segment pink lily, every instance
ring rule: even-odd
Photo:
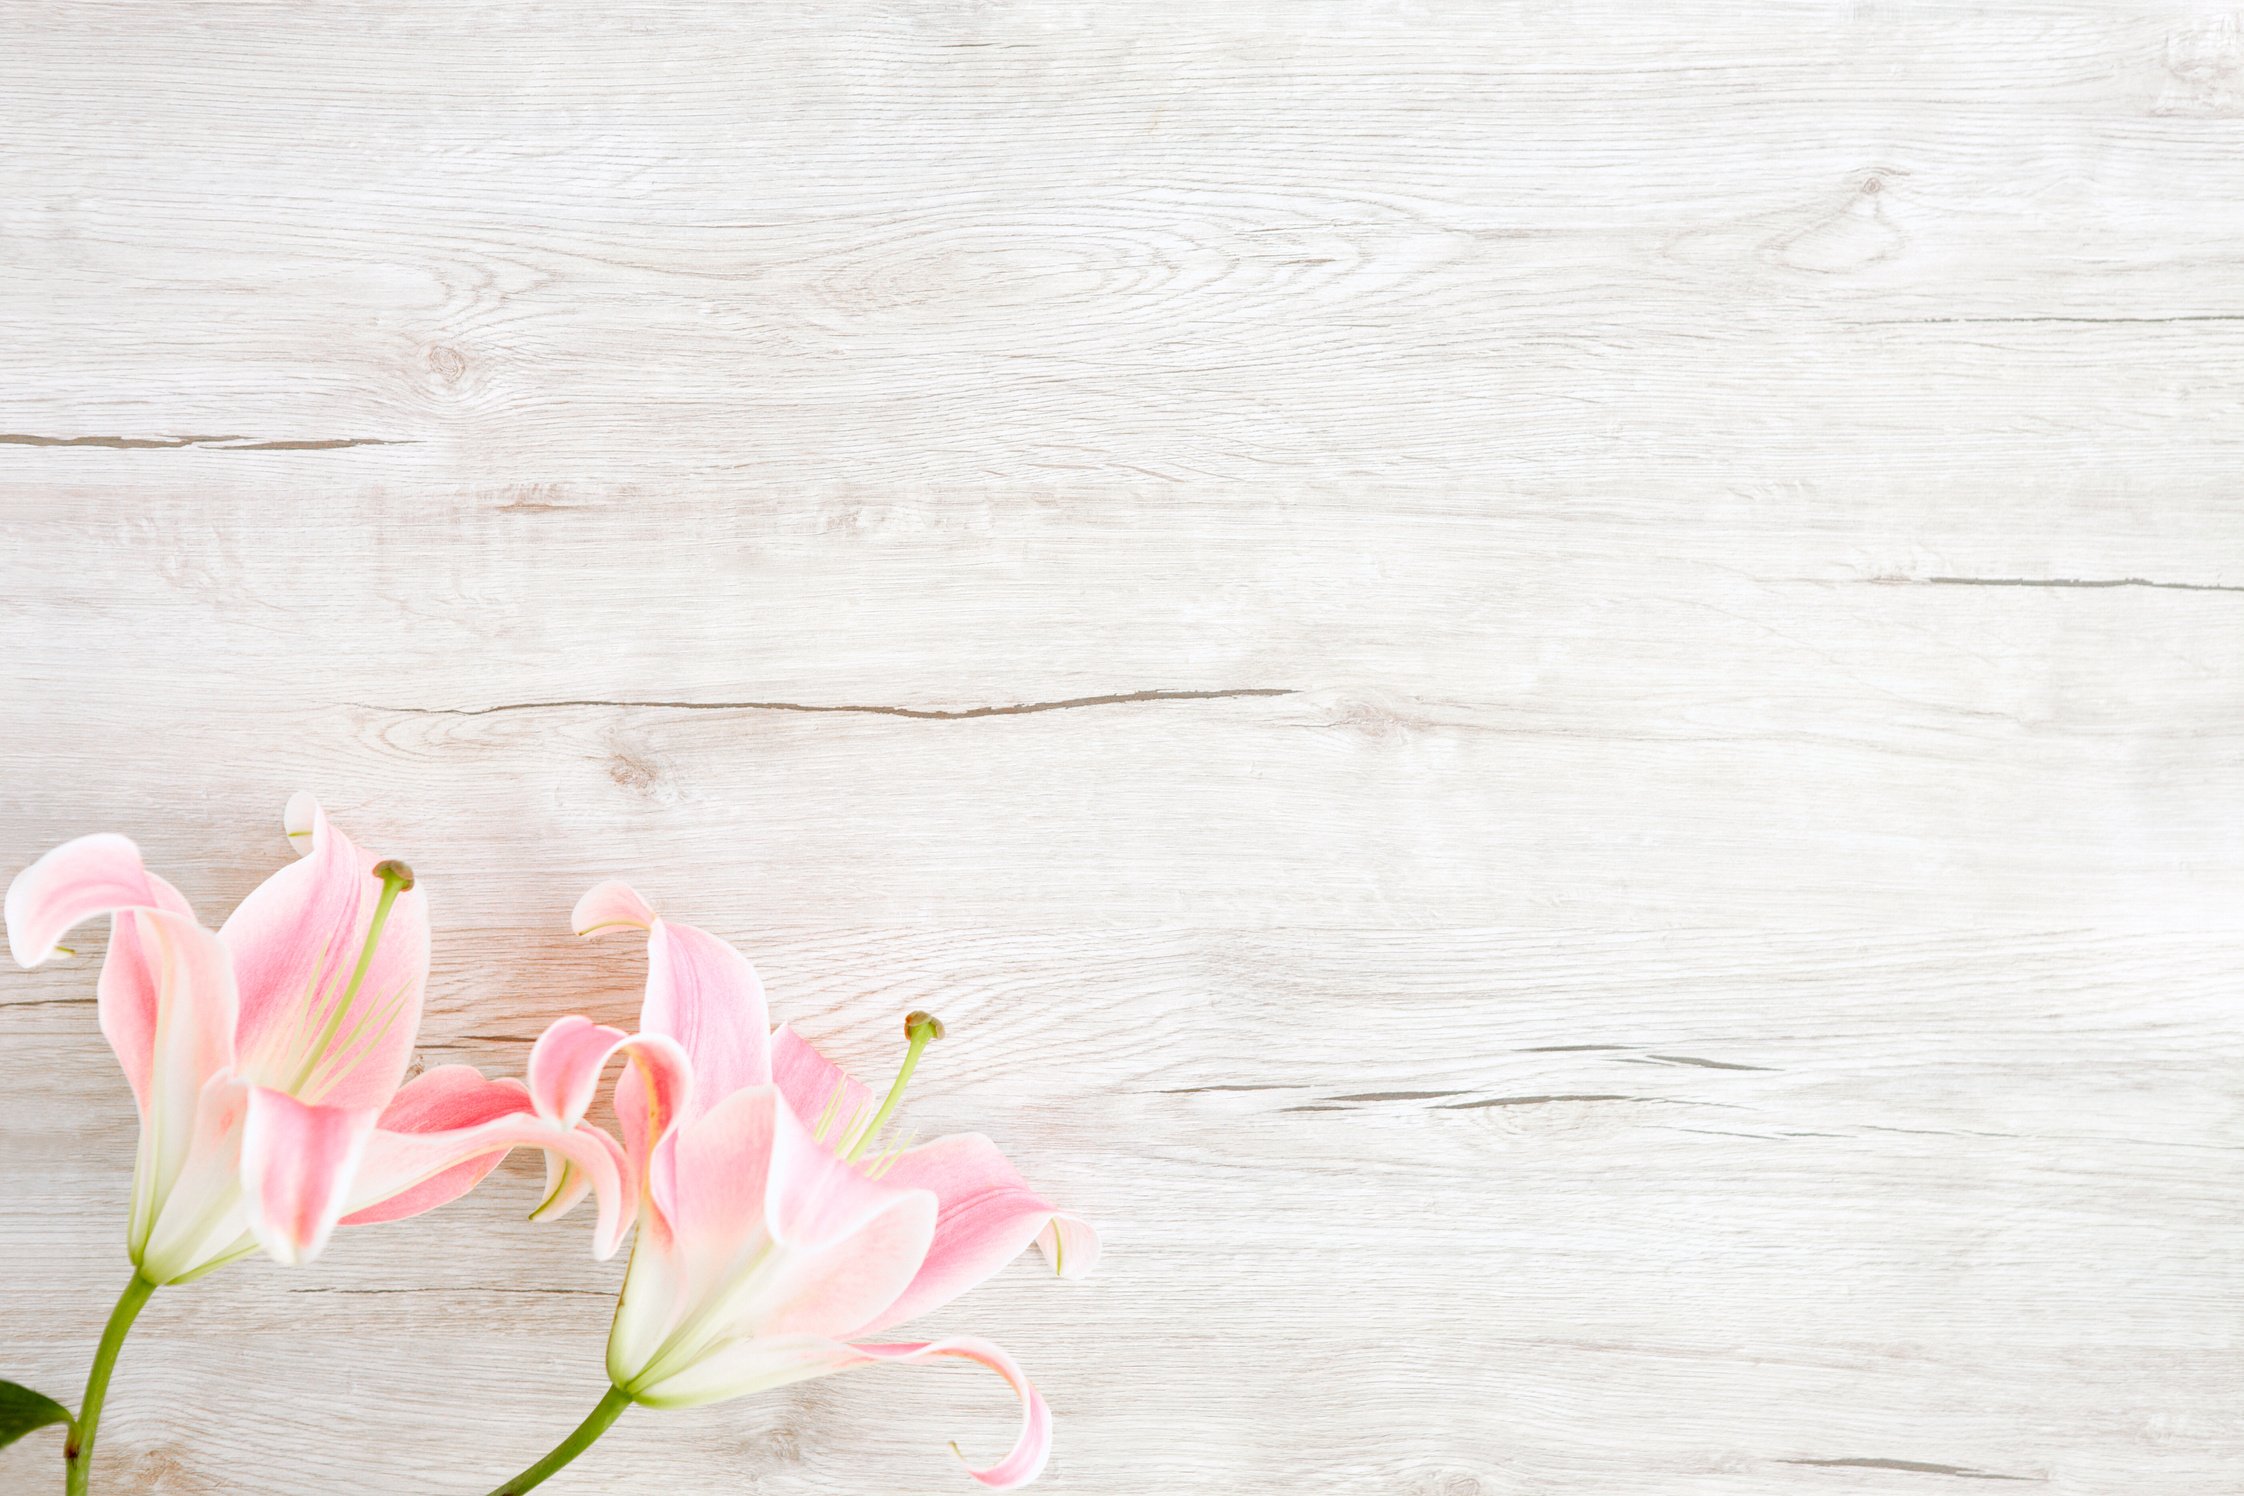
[[[49,960],[70,928],[102,913],[113,917],[110,943],[97,986],[99,1022],[131,1085],[142,1121],[127,1242],[136,1273],[112,1320],[67,1451],[71,1489],[81,1491],[103,1390],[122,1337],[155,1287],[191,1280],[262,1247],[283,1264],[303,1263],[319,1253],[335,1226],[401,1219],[465,1195],[518,1143],[566,1160],[539,1215],[558,1214],[590,1188],[600,1195],[596,1252],[612,1255],[629,1226],[636,1184],[621,1148],[597,1129],[540,1113],[523,1082],[486,1079],[470,1066],[441,1066],[402,1084],[418,1030],[430,943],[424,900],[402,862],[376,862],[335,829],[310,795],[290,800],[284,826],[303,856],[252,891],[215,934],[200,925],[182,894],[144,867],[137,847],[121,835],[90,835],[55,849],[12,880],[4,902],[10,952],[27,968]]]
[[[1026,1484],[1040,1474],[1050,1450],[1050,1412],[1011,1357],[995,1344],[968,1336],[894,1345],[861,1341],[957,1298],[1037,1240],[1063,1276],[1085,1276],[1098,1257],[1095,1231],[1034,1193],[988,1138],[970,1133],[868,1157],[920,1056],[942,1025],[923,1013],[906,1020],[910,1047],[895,1085],[881,1104],[788,1027],[769,1032],[764,992],[752,966],[733,946],[701,930],[661,920],[631,888],[612,882],[588,892],[574,915],[579,935],[636,927],[648,935],[649,969],[640,1040],[674,1039],[691,1070],[654,1079],[639,1068],[618,1075],[614,1098],[639,1196],[639,1228],[608,1344],[609,1395],[573,1436],[499,1492],[524,1492],[575,1457],[633,1402],[656,1407],[696,1406],[878,1362],[965,1358],[999,1372],[1023,1403],[1023,1427],[1010,1454],[972,1477],[998,1490]],[[598,1043],[532,1061],[531,1087],[589,1096],[606,1056]]]

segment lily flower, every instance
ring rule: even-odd
[[[404,1081],[420,1019],[430,951],[425,901],[404,863],[372,859],[335,828],[309,794],[289,801],[284,826],[302,856],[252,891],[215,934],[202,926],[178,890],[145,868],[133,842],[114,834],[87,836],[52,850],[10,883],[3,912],[12,956],[27,968],[52,958],[72,926],[107,913],[112,934],[97,986],[98,1020],[133,1090],[141,1121],[127,1242],[135,1273],[111,1320],[66,1451],[70,1490],[81,1492],[108,1373],[125,1333],[155,1287],[189,1281],[261,1248],[286,1265],[315,1257],[337,1225],[398,1220],[468,1193],[518,1143],[566,1160],[539,1215],[559,1214],[590,1188],[600,1195],[596,1253],[613,1254],[629,1227],[635,1184],[622,1148],[595,1128],[541,1113],[522,1081],[487,1079],[468,1065],[441,1066]]]
[[[1064,1277],[1087,1275],[1098,1257],[1095,1231],[1034,1192],[988,1138],[974,1133],[876,1152],[918,1059],[943,1026],[924,1012],[907,1019],[908,1050],[895,1083],[881,1103],[787,1026],[770,1032],[763,988],[740,952],[705,931],[661,920],[628,886],[609,882],[586,894],[574,916],[580,936],[633,927],[646,932],[650,962],[640,1037],[675,1040],[691,1071],[654,1081],[638,1067],[617,1076],[614,1100],[638,1193],[638,1232],[608,1342],[609,1391],[583,1427],[493,1496],[525,1492],[577,1456],[632,1403],[671,1408],[710,1403],[871,1364],[959,1358],[996,1370],[1020,1399],[1024,1420],[1011,1453],[970,1475],[992,1489],[1024,1485],[1041,1473],[1050,1449],[1050,1411],[1012,1358],[994,1343],[966,1336],[899,1344],[864,1341],[955,1298],[996,1272],[1035,1240]],[[590,1095],[606,1056],[593,1043],[532,1068],[531,1084]]]

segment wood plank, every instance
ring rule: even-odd
[[[2233,1092],[2235,936],[1722,933],[1558,937],[1491,930],[1237,931],[1179,927],[1117,930],[806,929],[753,935],[776,1011],[868,1071],[891,1061],[895,1010],[929,1002],[951,1025],[909,1104],[913,1128],[984,1127],[1108,1229],[1111,1259],[1088,1284],[1055,1284],[1027,1263],[929,1323],[994,1335],[1028,1360],[1060,1417],[1054,1485],[1065,1489],[1606,1491],[1621,1482],[1695,1493],[1909,1488],[1882,1461],[1956,1466],[2074,1491],[2216,1491],[2244,1449],[2214,1411],[2244,1391],[2233,1349],[2244,1278],[2229,1242],[2244,1126]],[[587,1259],[583,1227],[521,1223],[538,1181],[514,1164],[481,1194],[419,1221],[343,1234],[329,1257],[300,1273],[254,1264],[160,1298],[123,1374],[112,1434],[121,1469],[170,1472],[186,1491],[273,1468],[275,1489],[480,1490],[590,1404],[616,1267]],[[0,1131],[23,1371],[69,1378],[106,1303],[129,1172],[130,1108],[81,1007],[34,1006],[83,982],[42,971],[5,1012],[26,1093]],[[975,1377],[895,1372],[820,1383],[702,1414],[635,1414],[566,1491],[702,1489],[713,1477],[928,1487],[943,1480],[943,1438],[991,1448],[1006,1436],[1002,1394]],[[480,949],[441,955],[425,1054],[510,1069],[545,1013],[574,1007],[624,1022],[635,1004],[636,953],[492,931]]]
[[[2073,1496],[2234,1496],[2242,1472],[2235,978],[2244,939],[2244,512],[2234,503],[2244,385],[2244,24],[2224,6],[2008,0],[2003,5],[1313,0],[1187,8],[1050,1],[253,6],[26,2],[0,24],[0,873],[76,833],[128,831],[214,922],[281,860],[280,801],[310,787],[367,843],[416,865],[440,917],[422,1059],[510,1072],[551,1015],[632,1019],[640,962],[560,928],[587,883],[616,873],[754,952],[782,1014],[877,1073],[901,1008],[936,1005],[953,1029],[914,1090],[911,1126],[985,1129],[1109,1234],[1106,1272],[1059,1286],[1025,1263],[930,1322],[1014,1348],[1056,1409],[1052,1491],[1803,1496],[2001,1483]],[[482,1493],[590,1406],[618,1265],[590,1262],[584,1228],[521,1222],[537,1182],[519,1160],[468,1202],[339,1242],[301,1272],[253,1262],[157,1299],[119,1374],[99,1484],[115,1491]],[[135,1120],[89,1004],[97,936],[69,968],[0,975],[15,1104],[0,1112],[1,1373],[71,1395],[116,1283]],[[554,1493],[965,1489],[940,1445],[1002,1448],[1012,1415],[990,1378],[958,1370],[837,1377],[697,1414],[633,1413]],[[52,1490],[53,1434],[0,1452],[0,1491]]]

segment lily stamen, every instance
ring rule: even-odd
[[[818,1120],[814,1133],[815,1139],[822,1143],[839,1117],[841,1105],[847,1094],[848,1080],[844,1077],[837,1080],[830,1096]]]
[[[924,1011],[914,1011],[904,1020],[909,1046],[896,1078],[882,1103],[862,1132],[851,1138],[846,1147],[838,1150],[843,1160],[856,1161],[876,1138],[899,1105],[904,1091],[927,1045],[944,1034],[944,1027],[939,1019]]]

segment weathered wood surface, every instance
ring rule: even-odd
[[[362,840],[419,868],[441,923],[423,1054],[512,1073],[550,1015],[631,1016],[638,956],[569,942],[569,901],[616,872],[752,951],[783,1015],[877,1069],[900,1008],[936,1006],[954,1031],[921,1074],[911,1124],[986,1129],[1109,1234],[1103,1276],[1063,1286],[1023,1264],[933,1322],[1012,1346],[1056,1408],[1053,1492],[1776,1495],[1937,1492],[1988,1479],[2077,1496],[2231,1496],[2244,1487],[2244,1071],[2244,505],[2244,19],[2191,4],[888,3],[688,6],[17,4],[0,21],[0,862],[95,828],[128,831],[213,921],[282,858],[280,801],[313,788]],[[531,1175],[513,1164],[476,1197],[416,1222],[348,1234],[307,1270],[250,1263],[158,1299],[127,1351],[102,1442],[108,1491],[482,1493],[591,1404],[617,1265],[589,1261],[584,1226],[530,1227]],[[0,1110],[0,1371],[72,1397],[122,1268],[132,1107],[92,1022],[92,962],[0,977],[13,1103]],[[964,1491],[941,1442],[997,1448],[1012,1415],[984,1373],[886,1370],[693,1413],[632,1415],[553,1492]],[[52,1489],[54,1434],[0,1452],[0,1490]]]

